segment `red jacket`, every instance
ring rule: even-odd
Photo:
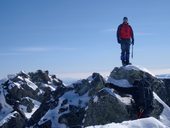
[[[117,38],[118,40],[127,39],[132,39],[133,42],[134,38],[132,27],[127,23],[123,23],[119,25],[117,32]]]

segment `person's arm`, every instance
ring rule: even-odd
[[[120,87],[111,83],[106,83],[105,86],[106,87],[112,88],[119,92],[129,94],[133,94],[135,88],[133,87]]]
[[[121,43],[120,40],[121,42],[120,37],[120,26],[122,25],[119,25],[117,31],[117,42],[120,43]]]

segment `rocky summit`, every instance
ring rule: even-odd
[[[107,88],[103,85],[108,82],[111,82],[119,86],[130,87],[136,79],[140,79],[144,77],[148,80],[151,85],[154,92],[154,109],[151,116],[158,120],[162,121],[162,115],[165,110],[165,105],[170,106],[170,79],[159,79],[151,74],[137,67],[130,65],[132,66],[119,67],[115,67],[111,72],[108,79],[106,79],[98,73],[93,73],[92,75],[85,79],[80,80],[70,85],[65,85],[62,80],[58,79],[55,75],[50,75],[48,71],[37,70],[36,72],[25,73],[23,71],[15,75],[9,76],[8,79],[0,81],[0,128],[80,128],[97,125],[102,125],[114,122],[119,123],[130,120],[136,120],[137,118],[136,114],[133,113],[134,109],[132,103],[131,105],[132,97],[128,95],[121,94],[112,89]],[[161,99],[162,103],[161,101],[157,99]]]

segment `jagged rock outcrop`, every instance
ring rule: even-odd
[[[111,94],[107,91],[103,89],[104,90],[99,91],[96,96],[89,101],[89,103],[88,108],[86,113],[84,125],[87,126],[103,124],[106,124],[112,122],[122,122],[122,121],[130,119],[128,112],[126,108],[126,105],[122,103],[119,99],[117,99],[115,95]]]
[[[125,84],[128,84],[129,83],[131,86],[134,82],[134,80],[139,79],[140,79],[144,78],[148,80],[148,81],[151,85],[153,90],[163,101],[169,105],[170,104],[169,102],[170,100],[169,95],[170,97],[169,93],[169,89],[168,89],[169,87],[161,80],[157,78],[151,74],[145,71],[141,70],[136,67],[132,66],[128,66],[124,67],[122,67],[118,68],[120,67],[113,68],[115,69],[111,72],[110,77],[111,78],[115,80],[116,81],[121,80],[123,79],[128,81],[128,83]]]
[[[125,67],[116,67],[111,73],[108,80],[106,80],[98,73],[94,73],[86,79],[80,80],[76,82],[69,86],[65,86],[63,82],[54,75],[50,75],[48,71],[37,70],[39,71],[29,73],[21,72],[13,76],[1,83],[0,94],[1,99],[5,99],[0,101],[0,111],[2,114],[4,110],[5,114],[0,117],[9,120],[3,121],[5,120],[0,121],[0,127],[5,128],[10,126],[19,128],[28,127],[34,127],[45,128],[43,127],[54,128],[66,127],[73,128],[78,128],[92,125],[105,124],[113,122],[120,122],[128,120],[132,120],[137,118],[134,107],[131,103],[132,99],[130,95],[122,94],[111,89],[107,88],[104,86],[106,82],[112,82],[116,84],[116,85],[123,84],[131,87],[135,79],[140,79],[144,77],[148,80],[152,87],[154,91],[165,103],[170,104],[170,90],[169,86],[170,80],[161,80],[142,70],[134,66],[127,66]],[[160,116],[164,108],[162,104],[155,99],[154,102],[154,110],[150,115],[158,119]],[[5,109],[3,106],[9,106]]]

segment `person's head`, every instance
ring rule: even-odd
[[[124,23],[127,23],[128,22],[128,18],[126,17],[124,17],[123,20]]]

